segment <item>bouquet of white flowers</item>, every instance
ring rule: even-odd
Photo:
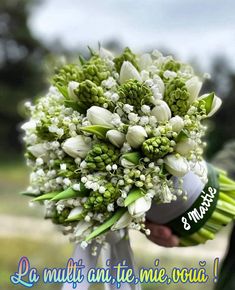
[[[227,177],[225,172],[214,168],[203,160],[203,149],[206,144],[202,141],[206,128],[202,121],[212,116],[221,105],[221,100],[213,93],[198,96],[202,85],[202,80],[195,75],[191,67],[176,60],[170,56],[164,56],[158,51],[137,55],[127,48],[117,57],[102,47],[97,52],[91,51],[91,57],[87,60],[80,57],[77,63],[66,65],[57,70],[52,80],[52,84],[47,95],[36,100],[35,105],[25,102],[30,118],[22,127],[25,132],[24,141],[26,145],[27,164],[32,168],[29,187],[25,193],[34,197],[33,201],[44,204],[46,218],[51,218],[53,222],[63,226],[63,232],[70,235],[71,240],[85,247],[92,241],[103,242],[107,232],[128,228],[137,229],[149,236],[150,232],[145,225],[146,217],[159,223],[169,225],[181,238],[181,245],[194,245],[214,238],[214,234],[222,227],[235,218],[235,183]]]

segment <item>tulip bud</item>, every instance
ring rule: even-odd
[[[198,96],[202,86],[202,82],[200,81],[198,77],[194,76],[196,77],[192,77],[191,79],[187,80],[185,84],[188,92],[189,92],[190,96],[189,98],[189,102],[190,104],[197,99]]]
[[[77,225],[76,229],[75,230],[75,235],[76,237],[80,237],[85,236],[85,232],[86,234],[87,232],[92,226],[92,224],[84,221],[80,221]]]
[[[169,121],[169,122],[172,126],[172,129],[173,131],[178,133],[179,132],[183,129],[184,125],[184,123],[183,119],[179,116],[176,116],[172,118]]]
[[[128,211],[124,213],[121,217],[111,228],[111,230],[118,230],[124,228],[126,228],[131,222],[133,217],[132,217]]]
[[[22,125],[21,128],[22,129],[25,131],[29,130],[33,130],[36,129],[36,124],[37,126],[36,121],[32,120],[31,120],[27,122]]]
[[[131,216],[135,218],[141,217],[146,212],[150,209],[152,202],[153,201],[149,198],[144,197],[140,197],[140,198],[136,200],[128,206],[128,210]]]
[[[188,138],[186,139],[185,139],[177,143],[175,147],[175,151],[185,156],[189,154],[191,150],[193,150],[195,148],[196,144],[194,140]]]
[[[122,84],[131,79],[135,79],[136,80],[141,81],[141,77],[139,73],[135,67],[134,67],[132,63],[128,61],[124,61],[121,67],[120,74],[120,76],[119,80],[121,84]]]
[[[142,144],[147,136],[147,134],[145,130],[142,126],[134,125],[136,126],[129,127],[126,135],[126,139],[128,143],[131,147],[136,148],[142,145]]]
[[[80,206],[78,207],[76,207],[72,209],[67,218],[67,220],[74,220],[78,218],[79,218],[79,217],[82,213],[83,212],[83,208]]]
[[[163,81],[160,76],[156,75],[154,75],[153,80],[154,84],[158,86],[157,87],[159,91],[162,95],[164,95],[165,87],[165,85]]]
[[[130,161],[126,160],[128,159],[122,158],[121,157],[121,161],[120,161],[122,166],[125,168],[132,168],[136,167],[136,165]]]
[[[186,158],[172,154],[167,156],[164,159],[165,166],[168,172],[172,174],[173,176],[182,177],[189,171],[189,166],[187,161]]]
[[[114,56],[111,51],[108,50],[102,47],[100,47],[99,54],[101,58],[106,59],[111,59],[111,61],[114,57]]]
[[[207,113],[207,117],[210,117],[215,114],[220,107],[222,103],[222,100],[214,94],[205,94],[201,96],[197,99],[200,100],[206,100],[209,96],[213,97],[213,98],[209,112]]]
[[[148,68],[152,63],[153,62],[150,54],[146,53],[144,54],[142,54],[139,59],[139,62],[138,63],[141,70],[143,70],[148,69]]]
[[[169,107],[165,101],[161,100],[156,100],[155,105],[156,106],[152,109],[151,114],[152,115],[156,117],[157,121],[162,122],[167,122],[171,117],[171,111]]]
[[[111,122],[113,118],[113,114],[108,110],[104,108],[96,106],[91,106],[87,111],[87,117],[91,124],[96,125],[102,125],[110,127],[112,127],[112,126]]]
[[[70,156],[74,158],[81,157],[81,158],[85,158],[87,154],[91,147],[91,142],[89,137],[86,137],[79,135],[78,136],[69,138],[70,139],[65,140],[65,141],[62,146],[62,149]]]
[[[42,143],[38,143],[40,144],[33,145],[28,147],[27,149],[33,156],[37,158],[37,157],[41,157],[45,155],[47,153],[47,149],[46,149],[44,144]]]
[[[71,99],[76,100],[77,100],[77,97],[75,93],[74,94],[74,90],[78,88],[79,84],[78,82],[72,81],[70,83],[69,81],[68,88],[68,94]]]
[[[124,134],[121,132],[117,130],[109,130],[106,134],[106,136],[112,144],[119,148],[122,147],[123,143],[125,142],[125,134]]]
[[[161,190],[161,195],[160,197],[162,202],[165,203],[169,203],[173,200],[174,196],[168,186],[166,184],[164,185],[163,186]]]

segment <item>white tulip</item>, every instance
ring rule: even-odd
[[[174,196],[168,186],[166,185],[167,184],[163,185],[161,192],[161,194],[160,198],[163,203],[170,203],[174,198]]]
[[[74,94],[74,90],[78,88],[79,87],[79,83],[74,81],[70,81],[68,85],[68,93],[69,97],[73,100],[77,100],[77,97],[75,93]]]
[[[111,61],[114,57],[114,56],[111,51],[108,50],[102,47],[100,47],[99,54],[101,58],[106,59],[111,59]]]
[[[76,207],[72,209],[67,218],[68,219],[72,219],[78,216],[83,212],[83,208],[80,206],[78,207]]]
[[[97,106],[93,106],[87,110],[87,117],[91,124],[94,125],[102,125],[110,127],[112,127],[111,122],[113,118],[113,114],[108,110],[104,108]]]
[[[185,139],[177,143],[175,147],[175,151],[179,153],[184,156],[188,155],[190,152],[190,151],[194,149],[196,145],[196,142],[193,140],[189,138],[188,138],[186,139]]]
[[[205,185],[208,181],[208,170],[206,162],[203,160],[204,161],[192,162],[192,161],[188,164],[190,164],[190,170],[196,174],[201,180]]]
[[[70,156],[74,158],[80,157],[84,159],[91,147],[91,142],[89,137],[81,136],[82,135],[78,135],[70,138],[66,140],[65,141],[62,146],[62,149]]]
[[[173,131],[178,133],[179,132],[183,129],[184,125],[184,123],[183,119],[179,116],[174,116],[176,117],[172,117],[169,121],[169,122],[172,126],[172,129]]]
[[[190,95],[189,102],[192,103],[196,100],[198,96],[202,86],[202,83],[199,78],[195,76],[195,77],[190,78],[192,79],[187,80],[185,84],[188,91]]]
[[[131,222],[133,218],[128,211],[124,213],[121,217],[111,228],[111,230],[118,230],[124,228],[126,228]]]
[[[33,145],[28,147],[27,149],[33,156],[37,158],[40,157],[41,157],[47,154],[47,150],[44,144],[42,143],[38,143],[40,144]]]
[[[152,115],[156,117],[157,121],[162,122],[167,122],[171,117],[171,111],[169,107],[165,101],[161,100],[156,100],[155,105],[156,106],[152,109],[151,114]]]
[[[121,132],[117,130],[116,130],[112,129],[114,130],[109,130],[106,134],[106,136],[112,144],[119,148],[122,147],[122,146],[125,141],[125,134],[124,134]]]
[[[157,85],[159,92],[163,95],[164,95],[165,87],[165,85],[163,81],[160,76],[156,75],[154,75],[153,80],[154,84]]]
[[[141,70],[143,70],[148,69],[148,68],[152,63],[153,62],[150,54],[146,53],[144,54],[142,54],[139,59],[138,63]]]
[[[29,130],[33,130],[37,128],[36,127],[37,124],[35,120],[31,120],[27,122],[22,125],[21,128],[22,129],[25,131]]]
[[[145,212],[146,212],[150,209],[152,202],[151,198],[141,197],[135,201],[128,206],[128,210],[131,216],[135,218],[137,218],[143,216]]]
[[[222,100],[218,97],[215,95],[214,95],[210,111],[207,115],[209,117],[210,117],[215,114],[220,107],[222,103]],[[201,96],[197,99],[199,100],[203,100],[203,99],[208,97],[209,95],[210,94],[205,94]]]
[[[121,67],[120,71],[120,75],[119,80],[121,84],[122,84],[131,79],[135,79],[139,81],[141,81],[141,77],[139,73],[132,63],[128,61],[124,61]]]
[[[121,158],[121,165],[125,168],[132,168],[136,167],[136,164],[135,164],[128,160],[124,158]]]
[[[145,130],[142,126],[134,125],[136,126],[130,126],[126,135],[126,139],[129,145],[134,148],[137,148],[142,145],[142,144],[147,136],[147,134]]]
[[[75,230],[75,236],[77,237],[81,237],[82,235],[86,235],[85,234],[92,226],[92,224],[84,221],[80,221],[77,225],[76,229]]]
[[[189,171],[189,165],[185,157],[174,155],[176,154],[169,154],[171,155],[167,155],[164,159],[164,161],[167,171],[173,175],[173,176],[182,177]]]

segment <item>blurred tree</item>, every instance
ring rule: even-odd
[[[1,102],[0,111],[0,137],[1,135],[0,149],[4,154],[17,152],[21,148],[17,126],[22,120],[17,111],[17,105],[23,100],[36,95],[43,89],[45,85],[44,78],[43,59],[47,52],[41,43],[33,37],[28,26],[28,18],[30,10],[37,1],[27,0],[1,0],[0,3],[0,98]]]
[[[235,132],[234,128],[235,122],[235,72],[231,69],[230,64],[224,57],[217,57],[213,63],[212,71],[211,75],[212,75],[211,79],[206,82],[203,87],[203,91],[207,92],[214,91],[218,96],[222,98],[223,103],[220,109],[216,114],[209,122],[209,133],[207,136],[208,143],[207,152],[207,157],[211,158],[217,152],[221,149],[226,142],[230,140],[235,139]]]

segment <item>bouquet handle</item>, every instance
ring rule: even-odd
[[[133,270],[136,275],[136,271],[131,247],[128,232],[124,230],[117,231],[108,233],[106,237],[106,241],[103,245],[99,245],[97,251],[97,255],[95,256],[92,255],[92,247],[94,246],[94,242],[84,249],[82,249],[80,245],[77,245],[74,251],[73,257],[74,261],[82,259],[84,267],[83,273],[85,277],[82,283],[78,284],[76,288],[73,288],[72,284],[68,283],[63,285],[62,290],[72,290],[77,289],[89,290],[91,284],[87,280],[87,274],[90,268],[97,267],[99,262],[99,267],[107,268],[107,267],[111,268],[111,273],[115,278],[115,273],[112,269],[112,267],[124,261],[128,267],[133,269]],[[141,290],[140,284],[133,284],[123,283],[119,289],[124,290]],[[108,290],[112,290],[117,289],[116,284],[103,283],[100,289]],[[108,260],[110,264],[106,265]]]

